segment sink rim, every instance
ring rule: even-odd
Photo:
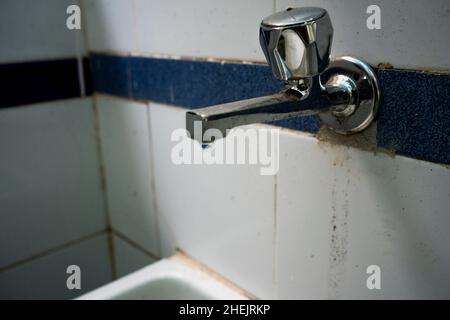
[[[170,280],[171,281],[179,281],[208,297],[212,300],[248,300],[249,298],[244,291],[229,285],[226,280],[222,281],[218,277],[214,276],[202,267],[197,267],[195,260],[193,264],[191,259],[180,254],[173,255],[173,257],[159,260],[132,273],[91,291],[76,298],[76,300],[100,300],[127,299],[126,294],[140,287],[158,281]]]

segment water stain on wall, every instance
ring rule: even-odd
[[[329,259],[328,282],[328,297],[334,299],[340,296],[339,287],[345,277],[345,270],[348,251],[348,238],[349,232],[348,228],[349,212],[349,197],[348,192],[350,184],[351,168],[347,167],[344,177],[346,183],[340,183],[338,175],[339,168],[345,168],[345,164],[350,158],[348,148],[345,148],[338,152],[333,162],[333,166],[336,167],[335,174],[332,184],[331,205],[330,238],[330,252]]]

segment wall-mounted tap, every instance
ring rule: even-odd
[[[272,69],[273,75],[285,83],[285,89],[273,95],[228,103],[190,111],[186,115],[186,127],[192,137],[204,143],[208,142],[203,135],[205,131],[212,128],[220,130],[225,137],[226,130],[242,125],[260,122],[269,122],[293,117],[317,114],[323,123],[336,132],[343,134],[348,134],[361,131],[368,127],[375,117],[381,96],[377,78],[370,66],[360,60],[350,57],[340,57],[330,62],[330,55],[333,33],[332,25],[327,11],[321,8],[306,7],[289,9],[274,14],[262,20],[260,28],[260,43],[268,63]],[[200,132],[193,129],[201,126]]]

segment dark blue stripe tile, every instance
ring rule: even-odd
[[[55,100],[76,97],[80,97],[80,91],[78,73],[77,60],[75,59],[67,59],[29,62],[6,64],[0,64],[0,88],[1,93],[0,108]]]
[[[442,163],[450,163],[450,75],[443,75],[420,72],[392,70],[379,70],[379,76],[383,97],[383,102],[379,112],[377,134],[378,145],[395,151],[400,154]]]
[[[94,90],[100,92],[127,97],[131,97],[131,81],[129,64],[130,58],[119,56],[91,55],[91,64],[93,76]]]
[[[269,68],[263,65],[248,65],[229,63],[160,59],[138,58],[130,58],[131,73],[133,81],[132,94],[133,98],[146,99],[192,108],[197,108],[270,94],[280,90],[282,83],[274,79]]]

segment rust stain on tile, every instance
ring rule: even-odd
[[[196,260],[195,260],[183,251],[181,249],[177,249],[176,254],[171,259],[177,259],[181,261],[185,264],[192,267],[197,270],[198,270],[207,274],[216,280],[234,291],[252,300],[258,299],[252,294],[241,288],[231,281],[227,279],[221,275],[207,267],[207,266]]]

